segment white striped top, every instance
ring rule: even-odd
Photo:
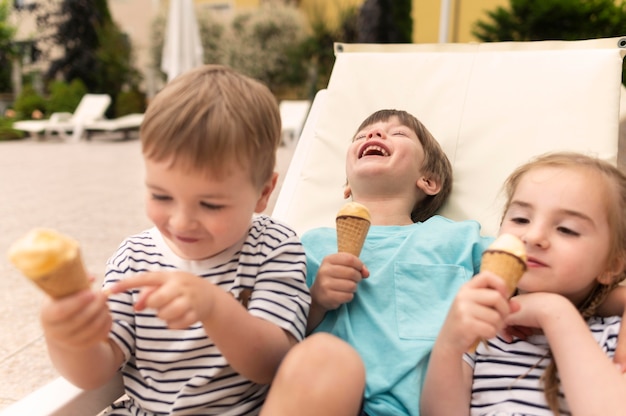
[[[109,302],[114,321],[110,337],[120,346],[127,360],[122,369],[126,391],[130,399],[121,405],[124,409],[113,410],[110,414],[121,415],[191,414],[214,415],[258,415],[269,386],[255,384],[234,371],[208,336],[199,322],[184,330],[169,330],[163,321],[156,317],[154,310],[134,311],[133,305],[139,292],[135,291],[111,296]],[[247,304],[248,313],[271,322],[288,331],[299,341],[304,337],[310,301],[306,280],[305,255],[299,239],[293,230],[266,216],[258,216],[253,219],[250,231],[242,245],[238,245],[210,259],[199,261],[182,260],[171,251],[155,227],[126,239],[108,263],[104,287],[140,272],[149,271],[184,270],[204,277]]]
[[[549,358],[542,359],[548,351],[547,339],[542,335],[533,335],[527,341],[516,339],[511,344],[498,337],[488,341],[488,348],[480,343],[475,354],[465,354],[465,361],[474,367],[471,406],[471,416],[553,416],[546,402],[540,378],[550,362]],[[611,359],[614,355],[621,322],[621,317],[601,318],[595,317],[587,321],[592,334],[602,349]],[[571,415],[562,389],[559,390],[560,415]]]

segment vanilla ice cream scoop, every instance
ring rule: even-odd
[[[356,202],[348,202],[341,208],[336,217],[336,224],[338,248],[338,252],[348,252],[353,254],[359,256],[369,230],[371,219],[368,208],[361,204]]]
[[[90,287],[89,279],[83,265],[79,245],[77,241],[52,229],[42,228],[37,228],[32,230],[24,236],[13,243],[8,252],[9,261],[24,275],[39,286],[43,290],[54,298],[59,298]]]

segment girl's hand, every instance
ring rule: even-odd
[[[49,299],[45,302],[41,310],[40,319],[44,333],[48,341],[65,348],[78,349],[85,349],[107,339],[112,323],[112,319],[106,303],[107,297],[102,293],[97,293],[90,290],[84,290],[75,294],[57,300]]]
[[[490,272],[481,272],[461,287],[450,309],[439,336],[446,338],[446,343],[461,354],[469,350],[479,338],[487,339],[492,338],[503,328],[505,318],[510,312],[509,302],[506,297],[506,285],[502,279]]]
[[[184,329],[197,322],[204,321],[210,316],[212,309],[211,293],[218,288],[207,280],[190,273],[178,272],[154,272],[142,273],[118,282],[110,288],[111,293],[117,293],[133,289],[140,289],[140,293],[134,308],[139,311],[149,308],[157,310],[157,316],[166,322],[170,329]]]

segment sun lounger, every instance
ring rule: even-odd
[[[103,118],[105,113],[111,102],[111,97],[106,94],[87,94],[83,96],[74,113],[53,113],[49,119],[43,120],[26,120],[13,123],[13,128],[17,130],[22,130],[39,139],[44,138],[51,138],[54,134],[66,140],[71,138],[74,142],[80,140],[84,132],[85,125],[96,120]]]
[[[310,100],[282,100],[279,104],[282,126],[282,144],[292,144],[299,138],[311,104]]]
[[[95,120],[85,124],[86,140],[90,140],[93,135],[99,133],[123,133],[123,139],[129,139],[132,132],[138,131],[145,115],[141,113],[135,113],[112,119],[105,119]]]
[[[384,108],[405,109],[420,118],[441,143],[451,159],[455,173],[453,194],[442,213],[454,219],[477,219],[482,223],[485,234],[495,235],[501,206],[498,196],[503,180],[514,167],[539,153],[554,150],[576,150],[595,154],[614,163],[617,159],[621,69],[624,50],[619,47],[617,38],[586,41],[442,45],[336,45],[336,61],[328,88],[319,92],[313,102],[274,210],[274,216],[286,221],[300,233],[317,226],[334,226],[335,214],[343,202],[345,150],[359,123],[373,111]],[[1,415],[91,415],[80,407],[87,394],[59,379],[9,408]],[[104,409],[111,401],[111,394],[90,394],[90,404],[98,403],[97,409]],[[116,395],[122,392],[121,382],[117,379],[108,385]],[[53,394],[43,394],[54,387]]]

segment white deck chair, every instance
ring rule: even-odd
[[[14,122],[13,129],[25,131],[37,138],[50,138],[53,134],[57,134],[64,139],[71,139],[76,142],[82,137],[86,124],[103,118],[107,109],[111,102],[111,97],[107,94],[85,94],[82,98],[77,107],[73,113],[61,112],[53,113],[49,119],[43,120],[29,120]]]
[[[134,113],[111,119],[100,119],[91,121],[85,124],[84,128],[86,133],[86,139],[90,140],[93,135],[99,133],[122,133],[124,139],[130,139],[130,133],[134,131],[138,131],[144,118],[144,113]]]
[[[282,126],[282,144],[292,144],[299,138],[309,110],[311,103],[309,100],[282,100],[279,104]]]
[[[514,167],[537,154],[555,150],[575,150],[596,155],[615,163],[617,159],[621,69],[626,41],[612,38],[588,41],[443,45],[335,45],[336,60],[328,88],[319,92],[314,100],[274,210],[274,216],[288,222],[300,233],[317,226],[333,226],[336,212],[343,202],[344,166],[345,150],[358,125],[369,113],[384,108],[404,109],[418,116],[441,143],[451,160],[455,173],[454,191],[442,213],[454,219],[478,219],[481,223],[485,234],[495,235],[501,207],[498,196],[503,180]],[[7,409],[2,415],[90,415],[107,406],[122,390],[119,378],[109,384],[106,393],[80,391],[61,378]]]

